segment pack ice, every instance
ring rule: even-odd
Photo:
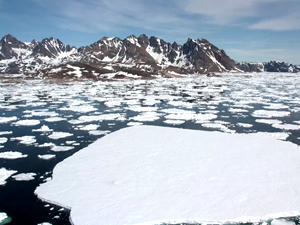
[[[109,134],[55,166],[53,179],[37,188],[35,193],[42,199],[71,209],[71,219],[74,224],[149,224],[215,221],[235,221],[239,222],[264,220],[275,217],[296,215],[300,215],[300,197],[298,193],[300,182],[299,146],[290,143],[277,140],[262,134],[233,134],[141,125],[122,129],[113,133]]]

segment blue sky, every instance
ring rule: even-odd
[[[58,38],[65,43],[78,47],[91,44],[104,36],[124,38],[132,34],[138,36],[143,33],[161,38],[168,42],[175,42],[182,44],[189,38],[205,38],[218,47],[224,49],[230,57],[238,61],[251,61],[258,62],[276,60],[300,64],[300,0],[174,0],[80,0],[0,0],[0,37],[10,33],[22,41],[41,40],[47,37],[53,37]]]

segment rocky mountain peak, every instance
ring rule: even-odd
[[[5,35],[0,41],[0,60],[6,59],[17,58],[18,56],[17,52],[13,49],[25,49],[27,48],[26,44],[20,41],[12,35],[8,34],[9,35]]]

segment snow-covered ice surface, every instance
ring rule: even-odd
[[[34,177],[38,174],[34,173],[19,173],[21,174],[14,175],[11,177],[17,181],[28,181],[36,179]]]
[[[168,223],[173,220],[184,221],[235,221],[239,222],[256,221],[260,218],[264,220],[271,218],[273,214],[277,216],[300,215],[300,197],[297,193],[300,182],[300,166],[298,162],[300,155],[299,147],[294,144],[280,141],[258,134],[228,134],[216,132],[197,131],[149,126],[133,126],[110,134],[92,144],[56,166],[53,179],[37,188],[36,193],[43,199],[71,208],[71,218],[74,224],[141,224],[146,223],[153,224]],[[87,209],[85,205],[94,206]]]
[[[3,185],[7,184],[6,183],[6,179],[7,179],[12,175],[18,172],[14,170],[8,170],[4,168],[0,168],[0,186]]]
[[[32,172],[38,174],[35,179],[29,182],[18,182],[11,178],[7,179],[7,184],[0,187],[0,209],[10,215],[9,209],[13,206],[15,212],[13,218],[16,224],[38,224],[46,221],[58,225],[68,225],[68,209],[61,213],[58,208],[53,209],[38,206],[39,202],[35,197],[27,197],[34,194],[27,184],[35,186],[52,179],[52,171],[55,165],[100,138],[110,133],[129,126],[140,125],[152,125],[196,130],[215,131],[226,133],[242,133],[247,134],[258,133],[262,136],[300,144],[300,95],[299,91],[300,83],[299,74],[269,73],[254,73],[250,74],[224,73],[219,76],[209,77],[202,75],[188,76],[178,79],[170,79],[160,78],[152,80],[120,80],[104,82],[78,81],[57,83],[44,80],[24,80],[21,76],[17,82],[0,82],[0,154],[0,168],[26,173]],[[34,212],[29,210],[32,207],[25,207],[21,204],[15,204],[20,201],[17,196],[27,199],[33,199],[28,204],[35,208]],[[25,157],[9,159],[13,154],[7,152],[13,152]],[[26,214],[35,222],[16,216]],[[10,188],[9,192],[4,188]]]

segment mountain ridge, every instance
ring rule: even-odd
[[[106,78],[122,78],[126,77],[133,78],[150,78],[154,76],[164,76],[168,77],[179,76],[186,74],[202,74],[220,72],[259,72],[263,71],[278,72],[300,72],[300,67],[288,63],[272,61],[265,63],[236,62],[227,55],[224,50],[218,48],[207,40],[202,38],[194,39],[188,38],[187,42],[182,45],[167,42],[162,39],[153,36],[149,37],[143,33],[138,37],[131,35],[122,40],[117,37],[103,37],[97,41],[87,46],[83,46],[79,48],[65,44],[57,38],[45,38],[41,41],[34,40],[29,43],[22,42],[13,36],[9,34],[3,37],[0,41],[0,74],[22,74],[33,77],[80,78],[91,78],[95,79]]]

